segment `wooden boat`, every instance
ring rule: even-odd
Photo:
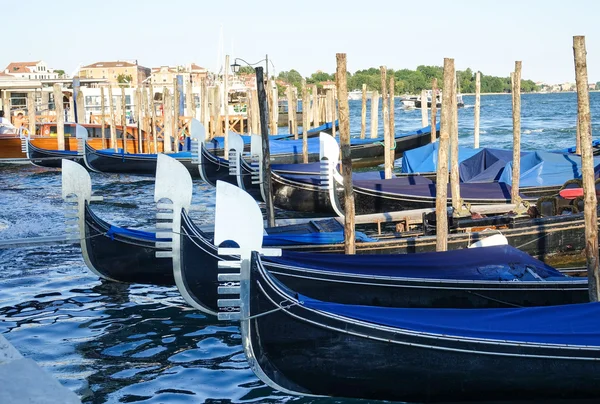
[[[259,265],[249,268],[250,254],[258,254],[247,249],[223,248],[228,253],[241,256],[240,271],[222,271],[220,278],[219,318],[226,321],[239,320],[243,348],[251,369],[267,385],[284,393],[308,396],[323,396],[424,403],[481,401],[508,402],[514,400],[548,402],[600,399],[600,386],[594,382],[600,369],[600,325],[593,319],[600,315],[600,303],[555,306],[493,309],[437,309],[393,308],[343,304],[321,301],[287,288]],[[227,267],[232,268],[235,262],[229,262]],[[230,284],[237,279],[239,284]]]
[[[0,135],[0,162],[5,161],[11,162],[25,163],[29,162],[27,155],[27,148],[24,140],[28,138],[34,150],[39,149],[44,158],[48,158],[47,152],[52,157],[62,158],[62,153],[54,154],[58,149],[58,141],[56,135],[56,123],[42,123],[39,127],[35,134],[31,134],[22,137],[17,134],[13,135],[8,134]],[[122,126],[116,126],[117,139],[117,143],[116,147],[125,148],[130,151],[138,150],[140,146],[143,152],[149,151],[151,145],[147,142],[138,142],[137,127],[131,126],[126,127],[127,134],[126,141],[123,140],[122,131]],[[95,124],[80,124],[88,131],[88,140],[94,149],[113,148],[110,138],[109,127],[105,127],[105,137],[103,141],[102,136],[101,125]],[[65,123],[64,129],[65,135],[64,141],[66,151],[76,151],[78,147],[76,136],[76,123]],[[38,160],[36,165],[46,166],[43,160]],[[158,145],[159,152],[163,151],[161,142]],[[51,167],[56,166],[56,163],[51,163],[46,167]],[[65,158],[69,158],[68,153],[65,153]],[[54,160],[44,160],[49,162]]]
[[[154,176],[156,172],[157,158],[157,154],[139,154],[119,152],[115,152],[111,150],[100,150],[94,149],[87,141],[85,147],[84,160],[86,167],[92,171],[108,173],[124,173],[129,174]],[[170,155],[184,164],[192,176],[196,178],[200,177],[197,164],[192,162],[192,154],[189,152],[170,153]]]
[[[284,250],[282,258],[264,257],[252,265],[262,265],[280,280],[300,293],[309,293],[316,298],[326,298],[335,302],[396,307],[448,307],[481,308],[577,303],[588,301],[587,279],[566,277],[554,269],[507,245],[477,249],[457,250],[444,253],[433,253],[382,255],[361,255],[350,257],[338,254],[307,254]],[[230,256],[219,256],[218,249],[208,237],[196,227],[186,212],[182,210],[179,230],[174,230],[174,243],[180,246],[179,256],[174,258],[174,270],[181,282],[177,284],[182,294],[191,305],[207,313],[214,314],[218,312],[216,288],[219,272],[223,272],[222,262],[234,259]],[[215,243],[225,240],[232,241],[241,248],[248,247],[244,243],[259,236],[259,244],[270,241],[262,236],[262,216],[256,204],[250,209],[249,195],[220,181],[217,193],[217,212],[215,228]],[[224,228],[222,214],[236,217],[225,222],[229,227],[234,221],[244,226],[244,233],[232,228]],[[292,238],[283,236],[277,241],[280,245]],[[230,210],[235,205],[236,213]],[[256,225],[255,229],[249,228],[252,224]]]
[[[91,179],[84,167],[70,160],[62,160],[62,195],[66,202],[70,203],[74,225],[73,230],[80,242],[83,258],[89,269],[100,278],[113,281],[150,284],[157,285],[174,285],[171,257],[167,255],[168,249],[160,246],[160,243],[171,240],[166,238],[157,238],[156,233],[122,228],[111,225],[98,217],[90,208],[89,203],[92,199],[91,190]]]

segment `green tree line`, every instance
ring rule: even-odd
[[[399,70],[387,69],[387,77],[395,76],[395,94],[418,94],[424,89],[431,89],[432,79],[437,77],[439,87],[443,82],[443,68],[439,66],[430,66],[420,65],[416,70],[404,69]],[[361,89],[364,83],[369,91],[376,90],[381,91],[381,77],[379,67],[356,71],[354,74],[348,73],[347,81],[349,91]],[[481,93],[507,93],[511,91],[511,82],[510,77],[501,77],[485,75],[481,73]],[[475,93],[475,72],[469,68],[457,73],[461,93]],[[293,70],[280,72],[277,78],[295,86],[300,90],[303,77],[298,71]],[[306,78],[307,84],[315,84],[319,87],[321,82],[334,80],[334,75],[319,71]],[[521,80],[521,92],[539,91],[539,87],[531,80]]]

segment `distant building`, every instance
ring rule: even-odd
[[[44,61],[34,61],[32,62],[12,62],[4,69],[4,73],[10,76],[32,80],[51,79],[58,79],[60,74],[55,73],[53,69],[49,69]]]
[[[152,71],[148,68],[140,65],[135,61],[114,61],[110,62],[97,62],[80,68],[79,73],[79,78],[102,79],[107,79],[108,82],[114,84],[118,83],[118,78],[120,75],[125,76],[131,76],[132,86],[137,86],[142,84],[150,75]]]
[[[320,83],[323,89],[327,90],[328,89],[335,89],[336,87],[336,83],[333,81],[324,81]]]
[[[596,83],[589,83],[588,85],[588,89],[590,90],[594,90],[598,89],[596,87]]]
[[[201,80],[207,77],[208,71],[204,68],[199,66],[194,63],[184,66],[175,66],[177,67],[164,66],[153,68],[151,72],[151,82],[156,85],[162,85],[172,84],[174,79],[178,75],[183,76],[183,82],[192,82],[192,86],[198,86],[201,84]]]

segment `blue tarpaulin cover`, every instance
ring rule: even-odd
[[[338,231],[336,232],[313,233],[301,234],[279,234],[267,235],[263,237],[263,247],[274,246],[288,246],[295,245],[318,244],[338,244],[344,242],[344,231]],[[369,237],[361,232],[356,232],[356,241],[363,242],[373,242],[378,240]]]
[[[299,294],[297,299],[306,307],[374,324],[412,331],[448,336],[530,343],[565,344],[596,347],[600,346],[600,322],[589,320],[600,318],[600,303],[591,303],[536,307],[497,309],[438,309],[416,308],[391,308],[372,306],[345,305],[318,301]]]
[[[278,154],[302,154],[302,139],[284,139],[289,135],[280,135],[276,136],[270,136],[270,141],[269,146],[271,155]],[[308,154],[319,153],[320,149],[320,142],[318,137],[307,138]],[[367,139],[351,138],[351,145],[358,145],[378,143],[380,142],[383,148],[383,138],[373,138]],[[207,143],[207,148],[212,151],[224,147],[224,141],[223,137],[212,138],[211,143]],[[417,130],[396,135],[396,139],[430,132],[430,126],[428,126]],[[246,136],[242,136],[245,143],[250,143],[250,137]]]
[[[401,169],[402,173],[426,173],[435,172],[437,167],[437,163],[439,143],[435,142],[410,150],[405,151],[403,154]],[[480,151],[475,149],[464,147],[459,147],[459,163],[464,160],[472,156]]]
[[[408,197],[435,198],[436,194],[436,185],[424,177],[415,176],[413,177],[404,177],[382,180],[353,180],[353,187],[373,192],[380,192],[393,195],[400,195]],[[511,187],[503,183],[467,183],[461,185],[460,190],[461,198],[468,200],[493,200],[509,202],[511,198]],[[406,182],[401,182],[406,178],[412,179],[418,183],[409,184]],[[451,198],[451,187],[448,183],[448,198]],[[521,195],[522,199],[526,200],[531,198]]]
[[[281,257],[264,257],[263,260],[291,266],[354,274],[410,278],[502,281],[535,281],[540,280],[529,273],[528,269],[544,280],[563,280],[568,281],[582,278],[569,278],[550,266],[509,245],[503,245],[441,252],[433,252],[406,254],[389,254],[355,255],[309,253],[284,250]]]
[[[573,154],[563,154],[557,153],[536,151],[523,156],[521,160],[521,164],[520,187],[551,186],[562,185],[568,180],[581,177],[581,157]],[[508,162],[499,180],[507,184],[512,184],[512,162]],[[598,166],[600,163],[600,158],[595,157],[594,160],[595,171],[598,171]]]
[[[512,161],[512,150],[493,149],[483,148],[470,157],[462,161],[459,165],[460,182],[482,183],[480,182],[494,182],[499,180],[505,168],[506,164]],[[527,153],[521,153],[522,158]]]

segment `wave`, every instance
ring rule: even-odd
[[[544,131],[544,129],[533,129],[531,130],[527,129],[522,131],[523,134],[540,133]]]

